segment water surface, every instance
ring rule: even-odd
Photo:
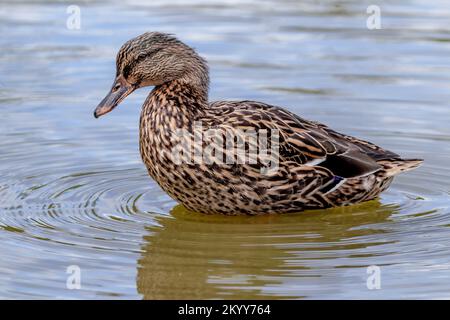
[[[81,1],[81,30],[66,29],[67,7],[73,2],[35,1],[2,1],[0,8],[0,191],[0,298],[125,298],[138,299],[183,298],[369,298],[450,298],[450,174],[448,168],[450,156],[450,9],[444,0],[378,1],[382,14],[382,30],[366,29],[366,1],[235,1],[231,0],[157,1],[103,1]],[[350,207],[277,216],[251,217],[219,217],[188,213],[168,197],[147,175],[138,152],[138,123],[140,107],[150,89],[140,89],[109,115],[95,121],[91,112],[109,89],[115,72],[115,54],[123,41],[150,30],[169,31],[196,48],[209,61],[211,69],[211,99],[254,99],[280,105],[306,118],[323,122],[340,131],[364,138],[408,157],[425,158],[423,167],[397,178],[391,188],[378,200]],[[381,290],[369,290],[366,284],[368,265],[381,267]],[[73,264],[81,269],[81,290],[67,289],[67,268]]]

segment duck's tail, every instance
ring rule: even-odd
[[[422,159],[391,159],[389,160],[384,160],[377,162],[381,165],[382,165],[388,177],[394,176],[400,173],[414,169],[418,167],[422,164],[424,160]]]

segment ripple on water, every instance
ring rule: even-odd
[[[139,170],[125,170],[79,173],[61,177],[34,185],[27,186],[29,182],[25,180],[26,185],[22,184],[11,184],[0,189],[0,196],[8,206],[1,207],[3,214],[0,221],[4,226],[18,229],[22,228],[29,233],[30,222],[37,227],[41,227],[51,230],[55,230],[73,225],[75,230],[84,231],[79,228],[88,228],[83,236],[89,236],[89,228],[113,231],[127,226],[132,227],[132,223],[137,224],[147,224],[152,220],[145,213],[151,211],[162,211],[158,204],[164,203],[165,197],[160,195],[164,200],[159,201],[157,193],[146,175]],[[133,229],[121,230],[127,233],[132,233]]]
[[[425,269],[436,256],[441,257],[443,248],[435,245],[445,240],[440,238],[447,235],[438,229],[449,224],[447,215],[449,200],[448,193],[429,192],[424,186],[408,185],[416,179],[402,179],[383,195],[383,199],[349,207],[277,216],[241,217],[206,216],[189,212],[178,206],[167,214],[173,202],[150,181],[146,173],[135,169],[75,173],[44,181],[42,174],[30,175],[20,184],[3,185],[0,189],[0,198],[9,205],[1,207],[0,225],[5,230],[17,235],[21,239],[19,249],[41,247],[38,243],[44,241],[48,244],[44,251],[52,256],[50,260],[59,265],[67,259],[54,254],[61,252],[88,261],[91,268],[99,267],[117,254],[129,253],[138,260],[137,277],[137,290],[145,298],[185,298],[193,293],[196,298],[295,298],[329,294],[327,287],[336,287],[335,278],[351,276],[362,281],[365,272],[359,271],[356,277],[353,271],[372,264],[384,266],[400,265],[420,254]],[[57,292],[62,283],[55,280],[45,283],[49,292]],[[114,270],[135,261],[128,258],[114,264]],[[30,266],[37,277],[45,266]],[[427,238],[422,235],[429,230],[435,231]],[[13,252],[6,252],[5,257],[14,258]],[[102,290],[90,288],[101,296]],[[105,258],[103,252],[111,252],[111,256]],[[33,185],[36,175],[41,182]],[[442,207],[430,207],[441,202]],[[422,245],[416,245],[419,237]],[[418,171],[413,175],[424,174]]]

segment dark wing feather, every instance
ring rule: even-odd
[[[331,171],[334,175],[346,178],[368,175],[381,169],[378,160],[398,158],[397,154],[383,149],[369,142],[339,133],[322,124],[306,120],[284,109],[258,102],[250,101],[229,102],[225,101],[219,101],[211,104],[207,115],[203,120],[207,119],[211,125],[229,125],[235,128],[277,129],[280,136],[280,148],[279,152],[281,161],[294,161],[301,165],[314,165],[326,168]]]

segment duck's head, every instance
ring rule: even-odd
[[[94,115],[96,118],[109,112],[115,108],[121,101],[136,89],[147,86],[157,86],[171,81],[178,80],[197,88],[207,95],[208,85],[208,71],[206,63],[194,50],[172,36],[168,34],[156,32],[148,32],[126,42],[120,49],[117,55],[116,62],[116,76],[111,90],[95,109]]]

